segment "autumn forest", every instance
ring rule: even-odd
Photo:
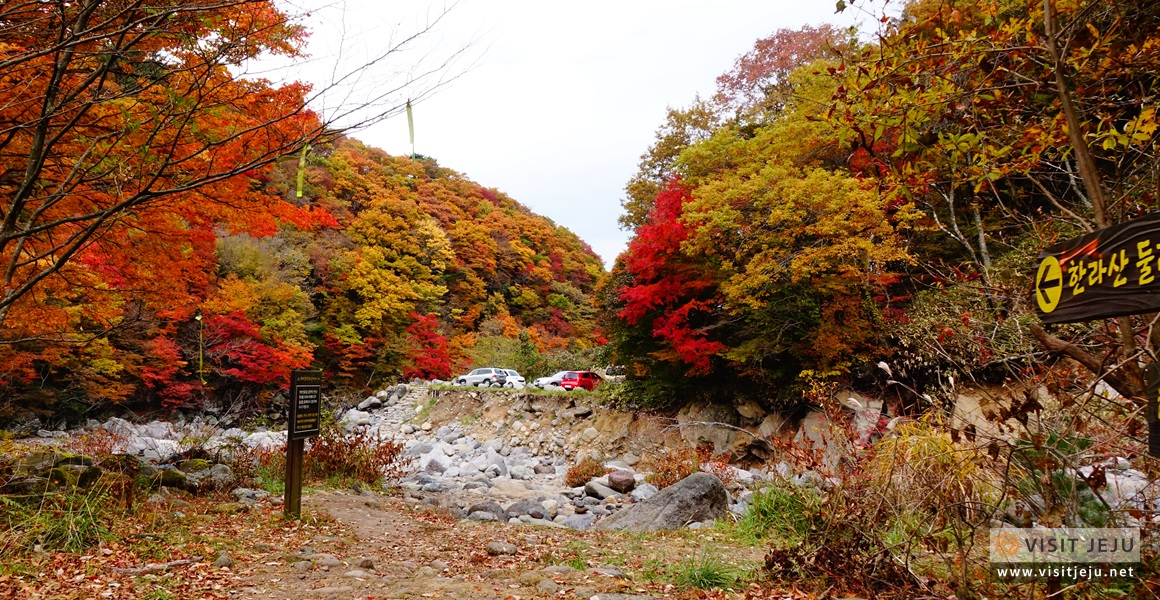
[[[230,68],[265,54],[298,57],[306,33],[268,0],[45,2],[18,0],[0,5],[0,420],[28,411],[71,421],[115,405],[153,411],[225,405],[262,410],[277,402],[293,368],[320,367],[336,393],[360,393],[375,385],[413,378],[446,379],[466,368],[502,362],[532,378],[560,368],[624,366],[627,381],[606,394],[621,406],[666,407],[694,398],[758,402],[772,409],[798,412],[835,384],[894,393],[898,410],[915,413],[948,400],[956,385],[1035,380],[1067,389],[1101,378],[1124,396],[1140,396],[1144,384],[1137,362],[1154,351],[1149,319],[1134,317],[1044,329],[1035,316],[1030,286],[1036,257],[1045,246],[1155,211],[1160,183],[1157,101],[1160,71],[1160,6],[1116,0],[958,2],[915,0],[868,32],[823,26],[778,31],[756,42],[702,99],[670,111],[625,189],[621,222],[633,238],[610,272],[578,236],[431,156],[388,156],[311,110],[308,85],[234,77]],[[841,8],[882,15],[881,2],[839,3]]]

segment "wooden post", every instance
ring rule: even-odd
[[[284,514],[287,518],[299,519],[301,515],[301,493],[304,449],[305,439],[294,439],[287,442],[285,487]]]
[[[285,517],[297,519],[301,517],[301,494],[305,438],[319,435],[321,423],[321,370],[296,370],[291,372],[290,400],[287,439],[284,511]]]

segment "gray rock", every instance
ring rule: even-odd
[[[543,579],[534,586],[541,592],[549,594],[555,594],[559,589],[559,585],[549,579]]]
[[[434,447],[433,443],[422,442],[418,442],[411,445],[406,448],[406,454],[413,456],[420,456],[425,455],[433,451]]]
[[[726,515],[728,508],[728,494],[720,480],[711,473],[696,473],[661,491],[652,497],[606,518],[596,525],[596,529],[638,531],[671,530],[679,529],[692,522],[711,522]]]
[[[513,555],[517,553],[517,549],[516,546],[510,543],[501,541],[494,541],[488,543],[486,547],[487,554],[495,556],[502,555]]]
[[[367,411],[370,409],[382,407],[382,400],[375,396],[370,396],[357,405],[357,409],[361,411]]]
[[[443,572],[449,568],[449,564],[442,560],[437,559],[430,562],[428,566],[433,569],[439,572]]]
[[[366,571],[357,569],[355,570],[349,571],[344,574],[345,577],[355,578],[359,578],[361,579],[371,577],[371,574]]]
[[[491,439],[481,445],[487,451],[497,451],[503,448],[503,441],[499,439]]]
[[[340,420],[340,424],[349,432],[354,430],[357,426],[364,425],[369,425],[371,421],[371,417],[370,413],[355,409],[346,411]]]
[[[186,474],[186,479],[188,486],[199,490],[216,489],[223,489],[233,485],[237,481],[230,467],[224,464],[216,464],[209,468],[195,472]]]
[[[354,562],[355,566],[361,569],[369,569],[373,570],[375,567],[375,560],[370,557],[363,557],[358,559]]]
[[[540,570],[540,573],[551,576],[552,575],[565,575],[574,573],[578,570],[568,565],[552,565]]]
[[[526,515],[536,519],[545,519],[549,513],[540,501],[531,499],[523,499],[512,504],[507,508],[505,512],[508,518]]]
[[[486,501],[473,504],[466,509],[469,514],[479,511],[486,512],[496,515],[503,515],[506,511],[501,505],[493,501]]]
[[[430,473],[443,473],[453,466],[453,461],[441,447],[435,447],[434,449],[420,457],[419,462],[419,468]]]
[[[486,457],[487,464],[489,467],[494,467],[499,477],[508,475],[508,468],[504,457],[499,453],[493,450],[488,450]],[[507,448],[502,449],[507,451]]]
[[[309,571],[312,567],[313,563],[309,560],[302,560],[296,562],[292,565],[294,569],[300,572],[304,572]]]
[[[619,469],[614,469],[607,475],[608,487],[620,493],[627,493],[633,490],[636,486],[636,480],[634,475],[631,471]]]
[[[585,493],[592,497],[598,498],[603,500],[618,493],[616,491],[595,481],[591,481],[584,485]]]
[[[487,511],[473,511],[468,514],[467,519],[475,521],[498,521],[499,519],[496,513],[494,513]]]
[[[523,515],[518,518],[518,521],[523,524],[540,526],[545,527],[563,528],[566,527],[551,520],[534,518],[527,515]]]
[[[632,491],[631,496],[634,502],[642,502],[654,496],[659,490],[653,485],[647,482],[639,485]]]
[[[600,575],[621,579],[626,579],[627,577],[623,571],[615,567],[607,566],[592,568],[590,572]]]
[[[596,514],[588,513],[582,514],[575,514],[560,521],[560,525],[573,529],[580,530],[586,530],[592,526],[596,521],[598,517]]]
[[[331,554],[320,553],[318,554],[313,554],[306,557],[314,564],[321,567],[336,567],[343,566],[343,563]]]
[[[213,563],[215,567],[222,568],[228,568],[233,566],[233,561],[228,552],[222,550]]]
[[[600,433],[596,428],[592,427],[587,427],[581,434],[581,438],[586,442],[591,442],[595,440],[599,437]]]
[[[524,466],[515,466],[510,468],[509,475],[512,479],[525,480],[533,479],[535,473],[530,467]]]

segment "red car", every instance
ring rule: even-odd
[[[594,390],[603,380],[601,376],[591,371],[569,371],[562,378],[560,385],[563,389],[569,391],[580,388],[590,391]]]

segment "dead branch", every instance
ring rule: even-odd
[[[171,568],[181,566],[198,563],[202,561],[204,557],[198,556],[190,558],[171,561],[163,563],[151,563],[140,567],[130,568],[108,567],[109,570],[120,574],[125,574],[137,576],[163,572]]]
[[[1113,371],[1105,373],[1104,362],[1076,345],[1060,339],[1048,333],[1040,326],[1033,323],[1030,327],[1031,332],[1046,350],[1053,353],[1060,353],[1078,362],[1095,375],[1103,378],[1105,382],[1123,396],[1128,398],[1140,396],[1142,392],[1138,387]]]

